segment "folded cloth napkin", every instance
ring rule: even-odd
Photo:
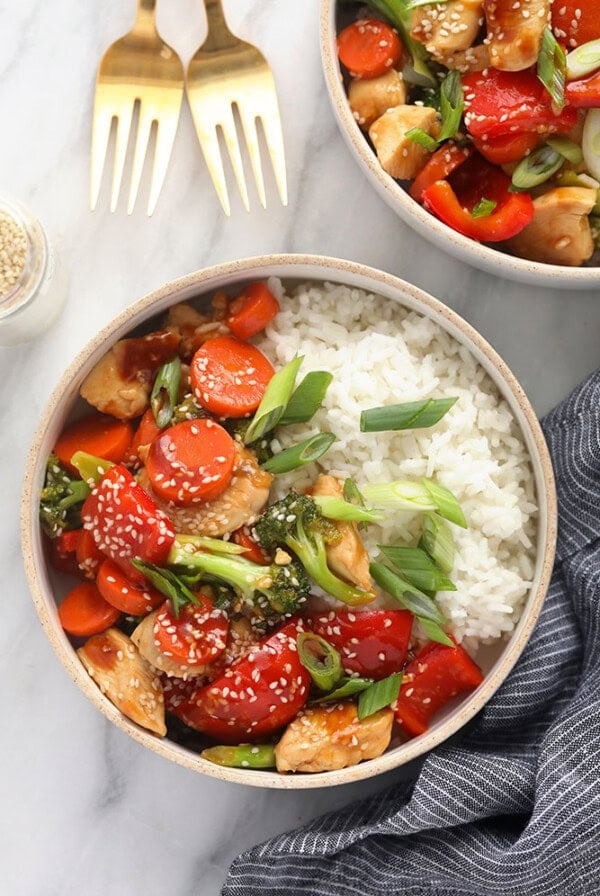
[[[559,507],[559,532],[556,564],[548,595],[531,639],[515,668],[462,740],[443,746],[428,754],[415,784],[399,786],[271,840],[238,857],[232,865],[221,896],[401,896],[590,896],[600,891],[600,374],[599,370],[542,421],[555,469]]]

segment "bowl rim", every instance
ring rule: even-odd
[[[127,306],[86,343],[67,367],[47,401],[28,451],[23,484],[20,527],[23,559],[30,592],[43,629],[68,674],[91,701],[117,727],[159,755],[185,767],[222,780],[254,786],[285,789],[307,789],[351,783],[398,768],[423,755],[453,735],[477,714],[509,674],[529,639],[540,612],[550,581],[556,544],[557,512],[553,470],[548,450],[537,416],[513,373],[488,342],[456,312],[417,287],[390,274],[356,262],[319,255],[281,254],[256,256],[218,264],[172,280]],[[36,557],[42,557],[41,534],[36,512],[44,466],[42,460],[68,415],[85,374],[105,351],[106,341],[113,342],[174,303],[255,277],[279,276],[283,281],[334,283],[360,288],[383,296],[435,320],[470,350],[485,368],[517,418],[530,455],[538,495],[539,517],[537,575],[519,622],[496,663],[477,690],[462,702],[457,711],[431,728],[428,732],[368,762],[336,771],[302,775],[283,775],[277,772],[221,768],[169,740],[159,738],[127,719],[100,691],[85,670],[59,623],[45,563],[36,564]]]
[[[444,251],[488,273],[533,285],[557,288],[591,289],[600,284],[600,266],[586,267],[573,267],[532,261],[507,254],[470,239],[457,232],[429,213],[410,196],[380,165],[351,112],[344,89],[336,48],[336,16],[339,0],[321,0],[319,28],[322,66],[329,96],[341,133],[364,174],[378,193],[405,223]]]

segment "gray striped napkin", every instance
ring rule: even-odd
[[[542,421],[555,468],[559,503],[559,534],[557,559],[549,594],[531,639],[517,666],[462,740],[430,752],[414,785],[403,785],[320,819],[299,830],[282,835],[239,856],[232,865],[221,896],[382,896],[589,896],[600,893],[600,375],[598,371]]]

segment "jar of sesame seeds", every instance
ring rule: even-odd
[[[0,196],[0,345],[13,345],[31,340],[47,329],[56,318],[63,307],[66,297],[66,276],[39,220],[25,207],[17,201]]]

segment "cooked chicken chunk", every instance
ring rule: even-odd
[[[288,726],[275,748],[277,771],[320,772],[334,770],[357,764],[363,760],[375,758],[385,751],[390,742],[393,719],[393,713],[390,708],[386,708],[362,720],[358,720],[355,703],[340,703],[303,709]]]
[[[413,38],[424,44],[427,50],[435,56],[449,54],[467,49],[472,46],[484,22],[483,9],[483,0],[449,0],[445,3],[436,3],[416,8],[412,15],[410,33]]]
[[[535,217],[521,232],[505,243],[516,255],[536,261],[573,266],[579,266],[591,257],[594,251],[594,245],[588,218],[596,200],[596,190],[579,187],[557,187],[534,199]]]
[[[328,545],[326,551],[328,564],[335,573],[348,582],[356,585],[366,591],[373,593],[372,581],[369,571],[370,559],[362,541],[356,524],[343,521],[336,521],[335,525],[341,535],[340,541],[335,544]],[[335,477],[325,474],[320,474],[313,487],[313,496],[329,496],[343,498],[343,488]]]
[[[437,113],[433,108],[410,105],[400,105],[387,111],[374,122],[369,129],[369,134],[379,160],[383,168],[391,177],[402,180],[414,178],[424,165],[429,153],[415,141],[406,136],[407,132],[414,128],[419,128],[431,135],[437,133],[438,128]]]
[[[482,71],[490,65],[488,46],[484,44],[480,44],[461,51],[445,54],[433,54],[433,59],[451,70],[456,70],[462,73],[471,72]]]
[[[84,666],[101,690],[122,713],[133,721],[161,736],[166,735],[164,700],[161,682],[137,648],[127,636],[116,628],[110,628],[103,633],[90,637],[77,652]]]
[[[402,74],[394,69],[389,69],[385,74],[379,77],[370,79],[355,78],[350,83],[348,90],[348,97],[351,110],[360,127],[367,130],[374,121],[389,109],[406,103],[407,91]]]
[[[191,507],[181,507],[163,500],[153,492],[146,471],[142,469],[138,478],[139,483],[153,498],[158,505],[170,518],[176,532],[181,533],[218,537],[255,522],[260,512],[267,502],[271,483],[273,478],[271,474],[261,470],[253,453],[236,443],[236,455],[232,479],[226,490],[215,500]]]
[[[505,71],[518,71],[528,68],[536,63],[540,51],[543,33],[551,18],[551,0],[484,0],[484,9],[487,26],[487,39],[491,65],[495,68]]]
[[[190,359],[198,348],[209,339],[222,333],[229,333],[229,331],[220,320],[201,314],[197,310],[187,303],[180,303],[171,307],[168,312],[165,326],[175,331],[181,336],[180,353],[183,358]]]
[[[104,355],[88,375],[81,386],[80,393],[85,400],[99,411],[121,419],[132,419],[142,414],[147,408],[154,378],[160,366],[177,355],[179,340],[179,334],[167,330],[151,333],[146,336],[120,340]]]

